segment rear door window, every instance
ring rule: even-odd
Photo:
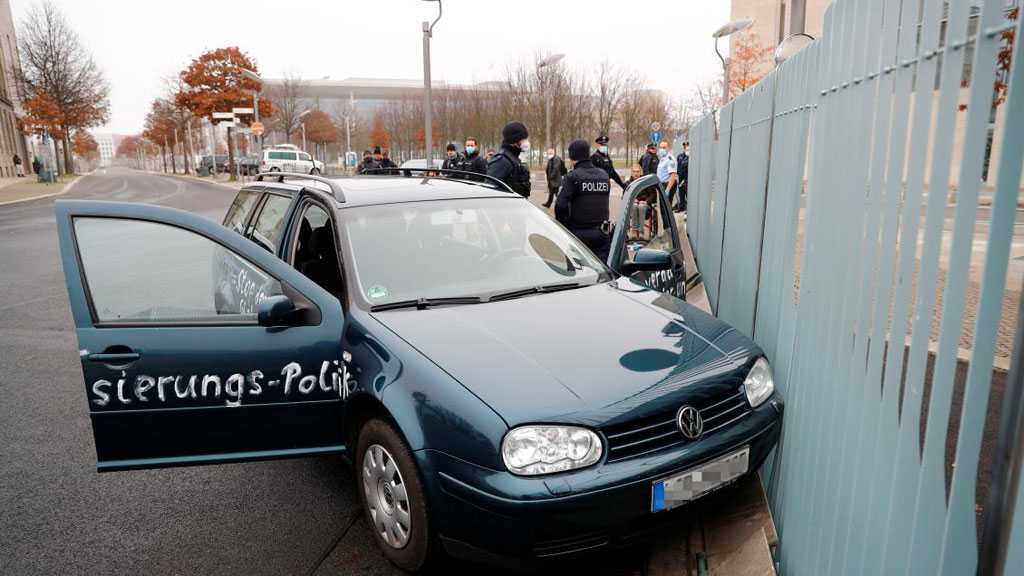
[[[240,234],[244,234],[244,227],[249,215],[255,207],[259,196],[258,192],[247,190],[242,190],[238,194],[229,208],[223,222],[224,226],[231,229]]]
[[[284,226],[288,208],[291,203],[291,198],[274,194],[268,194],[251,233],[251,239],[271,253],[276,253],[276,248],[280,239]]]

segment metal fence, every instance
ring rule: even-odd
[[[838,0],[827,10],[823,36],[691,131],[689,236],[714,313],[754,338],[770,358],[787,410],[781,446],[761,471],[781,538],[777,558],[782,575],[1019,573],[1024,558],[1024,492],[1020,477],[1020,372],[1002,373],[998,399],[990,396],[997,355],[998,328],[1019,286],[1006,288],[1019,197],[1024,136],[1024,41],[1008,0]],[[1005,57],[1012,54],[1012,69],[1005,69]]]

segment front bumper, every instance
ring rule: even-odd
[[[519,477],[506,472],[483,468],[434,450],[423,450],[416,453],[430,496],[435,521],[443,543],[450,554],[478,561],[506,561],[511,558],[529,561],[565,557],[584,551],[631,544],[685,514],[686,506],[669,512],[650,513],[652,483],[667,476],[689,469],[745,446],[750,446],[749,475],[758,469],[778,440],[783,410],[782,402],[773,397],[736,424],[690,444],[642,457],[613,463],[604,463],[579,471],[533,478]]]

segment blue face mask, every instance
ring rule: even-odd
[[[470,155],[476,152],[476,147],[474,146],[466,146],[465,149],[466,154],[470,154]]]

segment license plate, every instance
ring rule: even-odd
[[[671,509],[696,499],[734,480],[747,472],[749,465],[749,447],[745,447],[737,451],[695,468],[667,478],[653,482],[652,488],[651,511],[657,512]]]

